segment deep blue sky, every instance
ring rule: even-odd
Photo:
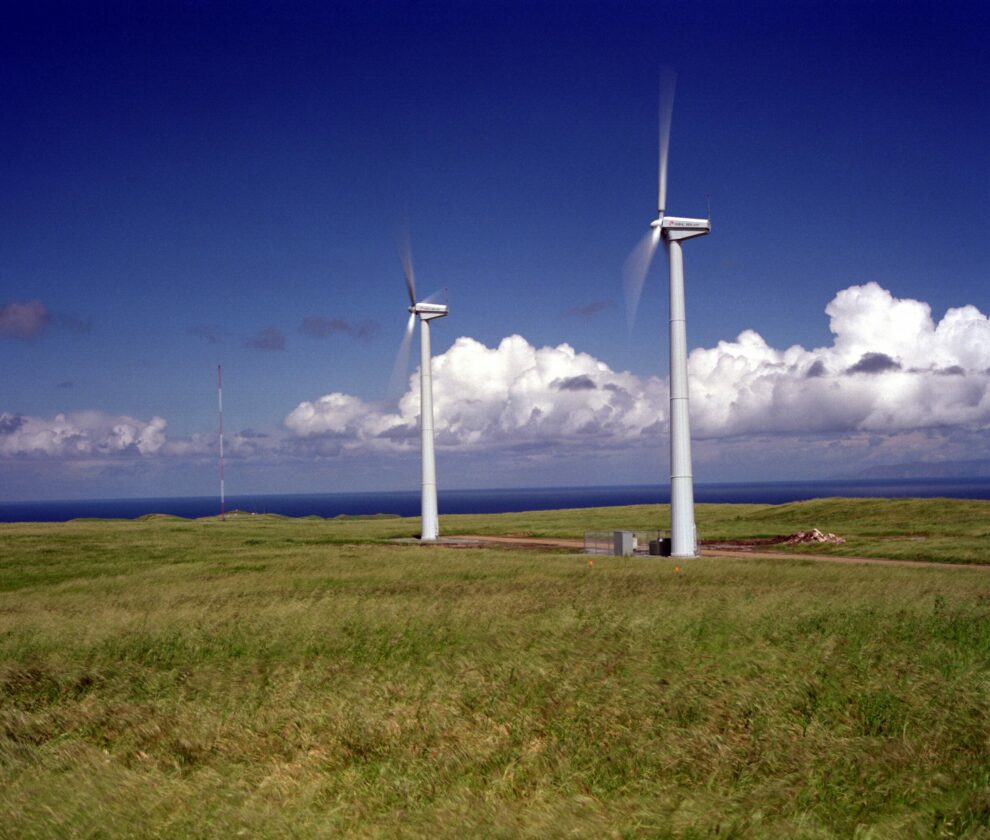
[[[196,457],[162,456],[155,464],[67,463],[64,454],[15,453],[0,462],[9,498],[212,492],[207,439],[215,431],[215,365],[223,362],[228,429],[278,435],[297,404],[337,391],[374,404],[385,399],[406,305],[395,241],[407,218],[421,292],[447,287],[452,315],[434,329],[434,351],[441,355],[462,335],[491,347],[515,333],[535,347],[565,344],[639,378],[666,375],[666,272],[655,262],[632,336],[625,330],[621,264],[655,214],[658,71],[665,64],[677,70],[668,207],[674,213],[702,216],[711,195],[713,235],[686,246],[690,346],[711,348],[752,328],[773,348],[828,346],[832,340],[824,307],[844,288],[874,282],[895,297],[929,303],[936,322],[952,306],[990,312],[990,93],[990,5],[975,2],[541,3],[49,3],[6,5],[0,21],[0,306],[39,301],[44,311],[33,328],[10,314],[1,342],[0,413],[46,422],[60,413],[167,420],[168,439],[196,438]],[[269,454],[263,462],[230,466],[237,491],[333,490],[341,480],[370,489],[416,483],[415,459],[405,457],[394,476],[356,455],[311,462]],[[521,467],[503,478],[517,483],[648,481],[659,455],[583,477],[579,465],[550,462],[530,476]],[[740,477],[713,455],[701,478]],[[454,480],[460,487],[502,482],[483,473]],[[322,318],[323,337],[300,330],[305,318]]]

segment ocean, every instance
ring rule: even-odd
[[[990,499],[990,478],[967,479],[843,480],[787,482],[697,483],[694,497],[698,503],[743,503],[776,504],[825,497],[937,497]],[[517,511],[659,503],[669,503],[669,487],[654,485],[632,485],[624,486],[523,488],[439,491],[440,514],[513,512]],[[218,496],[192,497],[0,502],[0,522],[35,521],[66,521],[77,518],[134,518],[154,513],[196,518],[219,514]],[[229,496],[225,508],[258,513],[274,513],[297,517],[312,515],[327,517],[383,513],[414,517],[419,514],[419,491]]]

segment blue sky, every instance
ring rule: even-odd
[[[389,376],[407,315],[396,237],[407,219],[421,292],[447,288],[452,315],[435,325],[440,483],[457,487],[660,482],[666,469],[666,267],[656,259],[630,335],[622,297],[622,263],[655,214],[658,73],[664,64],[678,71],[667,209],[678,215],[703,215],[710,195],[714,232],[685,247],[698,480],[759,480],[845,475],[888,464],[990,460],[990,286],[990,94],[990,7],[982,3],[428,3],[43,3],[5,8],[0,29],[0,94],[6,123],[0,138],[0,496],[10,499],[207,494],[215,491],[216,365],[224,365],[229,492],[307,492],[417,487],[417,393],[388,394]]]

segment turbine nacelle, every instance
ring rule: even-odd
[[[408,311],[414,315],[418,315],[421,321],[426,321],[447,316],[449,313],[447,305],[427,303],[420,302],[414,304],[408,308]]]
[[[666,216],[661,214],[649,224],[655,235],[660,231],[669,239],[686,239],[707,234],[711,229],[710,219],[701,219],[682,217]]]
[[[667,240],[683,240],[708,234],[711,230],[710,219],[701,219],[681,217],[665,216],[650,225],[655,228],[659,226]]]

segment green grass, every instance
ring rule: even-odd
[[[990,837],[990,573],[984,570],[833,565],[801,560],[706,560],[626,559],[504,550],[448,549],[382,542],[416,532],[415,520],[296,520],[261,516],[216,520],[0,525],[0,838],[234,837]],[[847,535],[856,549],[972,542],[972,549],[925,555],[976,560],[987,526],[986,503],[825,501],[791,506],[701,506],[699,529],[722,538],[754,537],[816,527]],[[442,518],[444,531],[575,535],[594,527],[646,526],[657,508]]]
[[[780,505],[706,504],[696,505],[696,523],[702,540],[758,539],[784,536],[813,528],[835,533],[847,540],[844,545],[774,546],[775,551],[963,563],[990,563],[990,502],[952,499],[839,499],[834,498]],[[481,516],[457,515],[440,517],[443,534],[515,534],[546,537],[582,538],[584,532],[617,528],[669,529],[669,505],[642,505],[638,506],[502,514]]]

